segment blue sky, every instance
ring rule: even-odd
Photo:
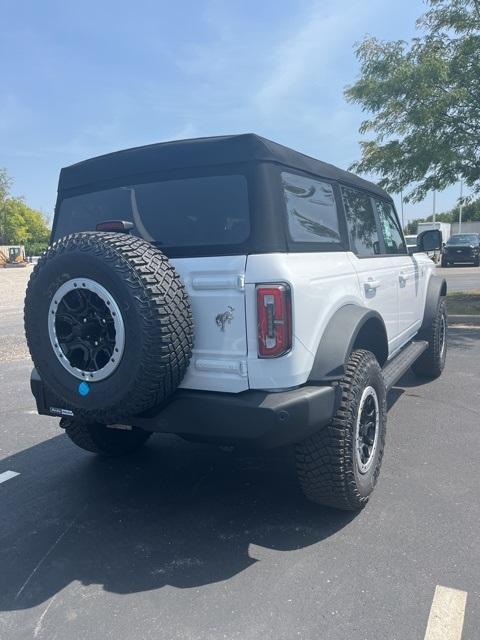
[[[358,107],[345,103],[342,88],[356,79],[359,72],[352,45],[368,34],[384,39],[409,39],[414,33],[414,20],[426,9],[422,0],[339,0],[189,1],[65,0],[1,0],[0,58],[3,62],[0,87],[0,163],[15,179],[14,193],[24,195],[30,205],[51,214],[55,200],[59,168],[89,157],[118,149],[171,139],[252,131],[344,168],[359,156],[358,127],[364,117]],[[437,195],[437,212],[452,207],[458,195],[458,186]],[[431,197],[422,204],[405,205],[405,219],[431,213]]]

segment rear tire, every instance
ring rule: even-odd
[[[480,257],[477,257],[475,261],[474,262],[474,267],[479,267],[480,265]]]
[[[148,439],[152,433],[141,429],[133,427],[129,429],[112,428],[100,423],[93,423],[74,418],[73,419],[63,418],[60,423],[60,426],[65,429],[67,435],[73,443],[84,450],[104,456],[112,457],[130,454],[139,449]]]
[[[442,258],[441,263],[441,267],[448,268],[450,263],[443,257]]]
[[[345,374],[339,383],[341,394],[340,405],[330,423],[295,447],[298,477],[305,496],[311,501],[324,505],[350,511],[360,510],[366,505],[377,481],[380,471],[385,443],[387,414],[386,403],[386,390],[381,368],[373,354],[365,350],[357,350],[352,353],[345,368]]]
[[[441,297],[439,301],[436,312],[430,327],[420,333],[418,337],[428,341],[429,345],[428,347],[412,366],[413,372],[417,375],[425,378],[434,379],[440,376],[444,368],[446,359],[448,331],[448,323],[445,298]]]

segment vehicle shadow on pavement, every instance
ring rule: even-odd
[[[301,495],[295,481],[291,451],[282,450],[253,454],[221,450],[217,447],[187,443],[171,436],[154,436],[142,451],[130,458],[103,460],[76,450],[63,434],[2,461],[1,468],[21,471],[1,498],[5,511],[16,515],[1,520],[0,576],[0,611],[27,609],[45,602],[74,581],[87,585],[101,585],[106,591],[123,594],[156,590],[166,585],[182,588],[198,587],[229,579],[256,563],[259,554],[302,549],[334,535],[354,518],[355,514],[335,511],[310,504]]]

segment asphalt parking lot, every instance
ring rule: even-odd
[[[480,329],[457,329],[450,332],[448,365],[441,379],[423,384],[409,373],[391,393],[386,453],[379,485],[367,509],[356,515],[319,508],[304,501],[295,484],[289,451],[281,450],[260,454],[237,453],[158,435],[138,454],[128,459],[104,461],[74,447],[60,431],[57,420],[36,415],[29,389],[30,362],[23,339],[21,301],[27,272],[0,270],[0,474],[11,472],[0,485],[0,640],[88,638],[191,640],[319,640],[423,640],[437,584],[467,593],[462,640],[476,640],[480,626],[480,549],[478,543],[480,516]]]
[[[437,274],[446,278],[449,291],[468,291],[480,289],[480,267],[466,266],[468,267],[455,265],[447,268],[437,267]]]

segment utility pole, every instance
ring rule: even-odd
[[[461,233],[462,227],[462,220],[463,200],[463,179],[461,179],[460,186],[460,194],[459,215],[459,222],[458,233]]]
[[[436,221],[436,190],[433,190],[433,223],[437,222]]]
[[[401,212],[402,228],[403,232],[405,229],[404,220],[404,216],[403,197],[403,190],[400,190],[401,202]]]

